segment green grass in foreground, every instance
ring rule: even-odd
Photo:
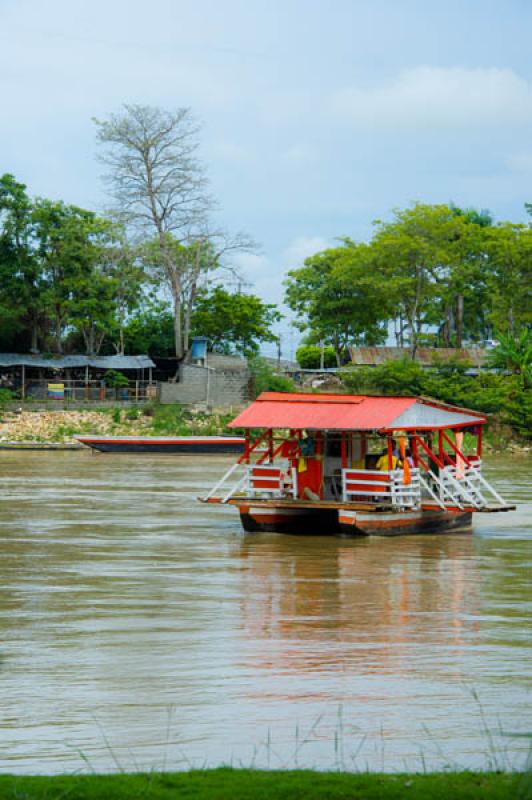
[[[247,769],[218,768],[180,773],[164,773],[60,776],[48,777],[0,776],[0,799],[7,800],[129,800],[136,798],[147,800],[169,800],[173,798],[193,798],[197,800],[302,800],[403,800],[467,800],[472,797],[487,800],[523,800],[532,797],[530,776],[525,774],[482,772],[454,772],[423,774],[322,773],[311,771],[263,771]]]

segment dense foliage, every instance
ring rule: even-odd
[[[258,356],[248,359],[249,368],[252,374],[253,384],[253,395],[258,396],[261,392],[268,391],[272,391],[287,392],[294,391],[296,387],[293,381],[286,376],[278,374],[266,359]]]
[[[30,198],[23,184],[8,174],[0,177],[0,351],[28,352],[145,353],[163,356],[175,355],[176,325],[175,309],[164,299],[167,275],[161,265],[160,249],[150,238],[133,247],[128,242],[124,226],[94,213],[59,201]],[[191,335],[205,335],[211,339],[215,349],[223,352],[256,353],[262,341],[276,341],[271,326],[281,318],[276,308],[252,294],[234,294],[212,282],[221,264],[221,252],[215,248],[216,241],[204,240],[185,245],[169,238],[166,246],[180,275],[181,340],[187,352]]]
[[[319,345],[309,344],[304,344],[298,348],[295,355],[299,366],[303,369],[318,369],[322,367],[326,368],[332,368],[337,366],[336,354],[334,349],[331,345],[324,347]],[[323,364],[321,363],[323,356]]]
[[[495,224],[488,214],[442,205],[417,204],[407,209],[396,211],[391,222],[375,222],[375,232],[369,244],[360,244],[346,238],[338,245],[309,257],[302,268],[290,271],[286,283],[286,302],[295,313],[297,322],[309,342],[324,341],[335,349],[340,365],[348,344],[371,345],[383,343],[393,326],[397,346],[407,346],[413,358],[421,344],[461,348],[466,341],[479,343],[500,333],[514,336],[532,323],[532,230],[529,226],[510,223]]]
[[[422,395],[489,414],[496,414],[500,421],[509,425],[520,434],[532,439],[532,392],[525,387],[519,375],[502,374],[484,370],[477,375],[469,375],[470,364],[464,361],[455,360],[437,363],[430,369],[425,369],[410,359],[406,358],[399,361],[391,361],[376,367],[348,367],[341,371],[342,382],[348,391],[357,394]]]

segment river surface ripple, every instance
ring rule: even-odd
[[[4,452],[0,453],[0,610],[0,771],[19,773],[52,773],[80,770],[174,769],[219,764],[389,770],[524,764],[530,732],[532,510],[529,462],[523,457],[492,459],[487,471],[505,497],[519,503],[517,513],[477,515],[474,533],[361,539],[242,534],[235,509],[202,506],[195,501],[229,465],[227,458],[96,455],[86,452]]]

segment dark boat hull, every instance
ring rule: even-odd
[[[115,453],[186,454],[191,455],[198,454],[238,454],[244,451],[245,439],[238,437],[172,437],[157,438],[141,437],[137,438],[131,437],[120,438],[116,437],[77,437],[80,442],[100,452]]]
[[[341,509],[294,508],[284,505],[276,506],[247,503],[240,505],[239,510],[243,529],[248,532],[271,532],[297,534],[367,536],[371,535],[386,536],[437,533],[447,533],[470,530],[472,523],[472,512],[427,509],[415,511],[395,512],[375,512]]]

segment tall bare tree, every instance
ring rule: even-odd
[[[173,303],[176,357],[184,356],[182,315],[183,281],[183,260],[173,241],[185,245],[190,241],[191,231],[204,229],[211,204],[204,167],[198,158],[199,126],[189,108],[180,108],[172,112],[144,105],[124,105],[122,113],[112,114],[105,120],[94,120],[97,127],[97,138],[102,147],[100,157],[109,169],[106,178],[118,212],[127,224],[146,234],[155,234],[165,280],[170,289]]]

